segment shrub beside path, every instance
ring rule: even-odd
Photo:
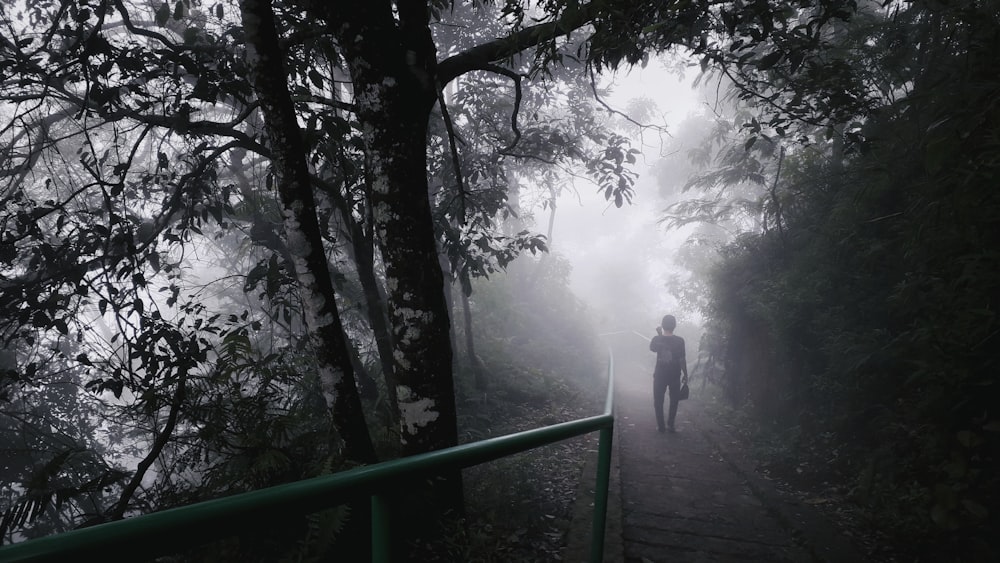
[[[605,561],[631,563],[690,562],[863,562],[866,557],[813,507],[777,490],[771,483],[757,474],[738,441],[712,418],[694,388],[691,399],[681,402],[677,422],[678,433],[658,433],[653,413],[651,376],[639,365],[623,365],[617,368],[615,452],[606,540]],[[574,563],[586,561],[591,519],[594,463],[587,465],[564,560]]]

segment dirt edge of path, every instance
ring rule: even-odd
[[[779,521],[793,531],[797,540],[809,549],[816,561],[831,563],[867,561],[868,557],[837,527],[817,509],[781,492],[770,482],[757,473],[753,460],[738,447],[738,438],[719,424],[710,412],[704,412],[703,422],[706,426],[700,429],[712,445],[717,448],[726,462],[744,478],[754,494]]]
[[[598,440],[595,433],[592,452],[583,467],[575,500],[572,518],[566,539],[566,545],[562,554],[562,560],[569,563],[588,563],[590,555],[594,508],[598,454]],[[612,456],[605,531],[603,563],[624,563],[624,546],[622,528],[622,503],[620,469],[620,443],[618,431],[621,422],[616,415],[614,436],[612,442]]]

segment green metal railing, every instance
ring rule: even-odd
[[[599,563],[603,560],[606,514],[609,485],[614,418],[613,406],[614,374],[613,354],[608,350],[608,385],[604,413],[595,416],[345,471],[330,475],[281,485],[27,541],[0,548],[0,562],[85,560],[90,557],[105,561],[137,553],[151,557],[164,553],[175,552],[236,533],[249,526],[290,514],[300,515],[334,507],[365,496],[372,496],[372,562],[389,563],[387,501],[382,492],[399,480],[472,466],[595,431],[600,432],[590,555],[590,562]]]

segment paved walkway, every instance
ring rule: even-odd
[[[862,562],[865,558],[813,508],[778,492],[768,481],[757,475],[738,442],[705,411],[705,404],[694,388],[691,399],[680,403],[676,434],[662,434],[657,431],[651,399],[652,379],[642,363],[617,362],[616,367],[616,457],[612,479],[605,561],[630,563],[691,562]],[[565,560],[575,563],[587,560],[579,545],[590,538],[573,530]],[[593,487],[583,486],[583,505],[589,505]]]

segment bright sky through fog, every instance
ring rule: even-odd
[[[648,129],[642,137],[632,139],[633,147],[642,149],[643,153],[633,170],[638,173],[632,205],[616,208],[605,200],[593,184],[577,181],[578,195],[566,194],[559,199],[553,235],[553,249],[573,263],[573,289],[580,298],[593,304],[620,303],[625,309],[648,309],[650,321],[675,308],[675,303],[662,286],[674,251],[683,241],[683,237],[669,232],[655,222],[661,215],[663,204],[657,194],[656,180],[652,169],[670,139]],[[614,90],[605,101],[616,110],[624,111],[632,99],[646,97],[656,103],[656,114],[648,119],[650,123],[666,124],[668,133],[673,132],[686,117],[699,110],[698,93],[690,87],[696,71],[691,70],[683,82],[675,69],[654,60],[645,68],[637,68],[629,73],[619,73],[614,78]],[[612,318],[601,322],[615,323]],[[609,329],[626,327],[600,327]]]

